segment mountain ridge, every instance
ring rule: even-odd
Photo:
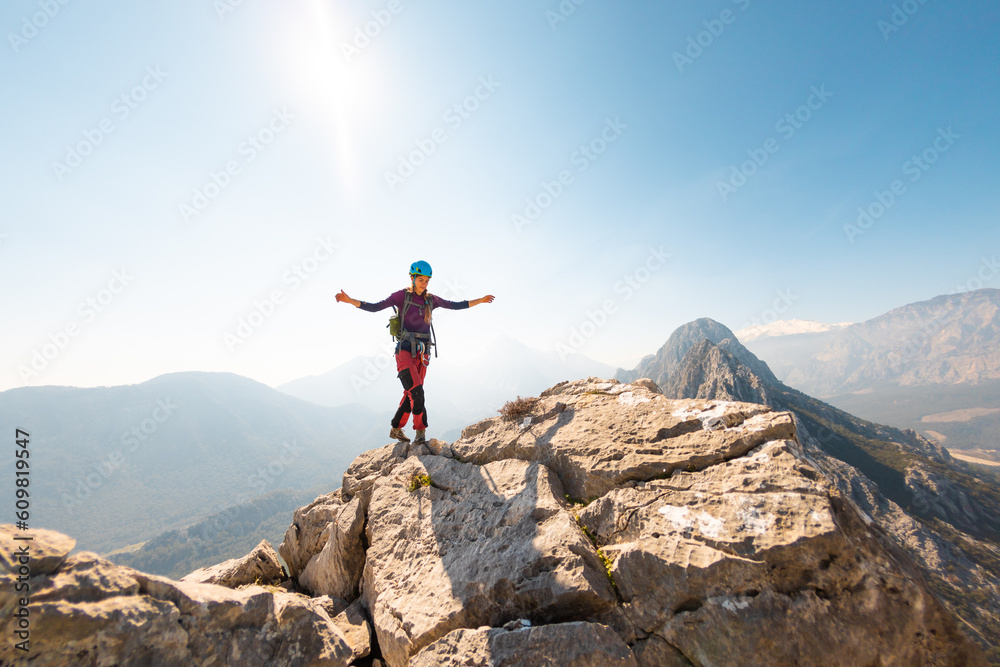
[[[887,384],[902,386],[966,383],[1000,379],[1000,289],[983,289],[938,297],[901,306],[864,322],[853,324],[838,331],[748,340],[757,355],[768,358],[783,382],[812,395],[831,396]],[[784,360],[780,352],[782,345],[797,344],[803,347]]]
[[[931,425],[922,418],[941,412],[940,405],[947,405],[949,410],[977,410],[1000,404],[1000,289],[985,289],[942,296],[896,308],[879,316],[840,331],[743,340],[746,345],[758,358],[764,359],[785,384],[866,419],[916,431],[952,449],[965,450],[978,457],[1000,462],[1000,415],[968,414],[965,421]]]

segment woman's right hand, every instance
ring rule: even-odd
[[[353,299],[346,294],[342,289],[336,296],[336,302],[346,302],[352,305],[358,306],[359,304],[358,300]]]

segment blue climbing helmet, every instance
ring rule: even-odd
[[[429,279],[432,275],[432,270],[430,265],[425,261],[420,260],[411,264],[409,273],[411,277],[419,275],[428,277]]]

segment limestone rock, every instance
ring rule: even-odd
[[[724,401],[672,401],[644,386],[592,379],[560,384],[544,392],[536,410],[541,414],[526,431],[498,417],[486,421],[451,446],[459,459],[479,464],[509,458],[540,462],[551,468],[563,482],[567,494],[578,499],[594,499],[625,483],[666,476],[679,469],[700,469],[743,454],[766,441],[793,437],[794,427],[790,414],[774,413],[766,406]],[[564,404],[563,410],[555,410],[557,404]]]
[[[442,456],[446,458],[453,458],[453,454],[450,447],[449,443],[433,438],[427,441],[427,446],[429,453],[438,456]]]
[[[295,511],[290,525],[278,550],[288,567],[290,577],[297,580],[311,559],[323,549],[328,539],[328,525],[337,518],[344,504],[340,490],[336,491],[319,497],[310,504]]]
[[[365,561],[365,553],[362,537],[365,517],[360,498],[355,498],[342,506],[329,523],[322,535],[326,537],[326,542],[321,551],[312,557],[299,578],[299,582],[303,588],[315,595],[326,595],[347,600],[354,600],[358,594],[358,585],[360,581]]]
[[[636,641],[631,647],[639,667],[693,667],[693,663],[689,660],[678,650],[663,639],[655,635],[650,635],[649,637]]]
[[[218,585],[176,581],[142,573],[113,564],[90,553],[79,553],[69,557],[51,571],[34,575],[29,580],[30,653],[32,665],[59,667],[66,665],[141,665],[187,666],[192,664],[314,666],[348,664],[356,655],[322,605],[304,596],[255,586],[234,590]],[[15,664],[25,656],[10,640],[0,644],[0,664]],[[17,617],[5,612],[0,619],[0,630],[7,638],[14,637]],[[12,588],[4,580],[2,589],[5,606]],[[13,539],[12,528],[0,528],[2,539]]]
[[[10,524],[2,524],[0,528],[0,567],[5,571],[14,572],[20,564],[15,556],[21,549],[26,548],[30,554],[30,568],[33,575],[46,574],[56,569],[65,559],[77,542],[72,538],[52,530],[41,529],[19,530]]]
[[[69,557],[54,571],[31,579],[31,600],[39,602],[52,601],[62,601],[75,603],[96,602],[112,596],[126,596],[139,594],[139,584],[122,568],[90,552],[82,552]]]
[[[276,584],[285,579],[285,572],[274,549],[266,540],[262,540],[251,552],[242,558],[229,560],[216,565],[196,570],[181,578],[181,581],[216,584],[232,588],[250,584]]]
[[[353,652],[354,659],[362,658],[371,654],[373,630],[362,600],[357,600],[345,610],[332,618],[334,625],[338,628]]]
[[[533,667],[540,665],[556,665],[570,667],[607,667],[612,666],[631,667],[638,664],[628,646],[611,630],[605,626],[586,622],[573,622],[536,627],[529,627],[510,631],[498,628],[469,630],[465,629],[456,630],[426,647],[409,662],[410,667]]]
[[[644,377],[631,381],[631,385],[644,388],[653,393],[663,393],[660,388],[651,378]]]
[[[347,499],[360,494],[366,503],[371,487],[379,477],[389,475],[396,466],[400,464],[407,458],[410,444],[403,442],[397,442],[361,454],[351,464],[343,476],[342,492]]]
[[[323,608],[330,617],[334,618],[347,609],[351,604],[339,598],[333,598],[327,595],[322,595],[317,597],[312,598],[313,602]]]
[[[181,624],[177,608],[169,603],[141,596],[109,597],[100,601],[75,603],[60,600],[31,604],[30,652],[31,664],[46,667],[63,667],[70,665],[153,664],[166,667],[181,667],[195,663],[188,645],[189,634]],[[0,664],[13,664],[17,657],[8,641],[0,649]]]
[[[813,463],[917,561],[933,589],[978,642],[1000,662],[1000,607],[994,603],[1000,590],[1000,507],[988,478],[952,461],[944,449],[909,430],[902,430],[862,420],[753,371],[764,363],[744,350],[740,352],[726,346],[728,331],[722,325],[701,331],[703,342],[687,336],[688,348],[676,347],[668,352],[682,361],[669,378],[660,378],[665,395],[674,399],[701,398],[747,400],[748,392],[756,392],[773,409],[794,414],[799,441],[805,445]],[[884,375],[867,376],[882,382]],[[885,342],[898,343],[897,339],[889,336]]]
[[[791,664],[857,665],[862,664],[976,664],[978,652],[956,628],[940,604],[923,585],[916,568],[806,461],[796,441],[771,441],[748,455],[707,469],[613,491],[580,512],[580,522],[591,531],[612,566],[611,574],[623,599],[623,610],[640,634],[661,637],[693,663],[756,665]]]
[[[363,595],[371,614],[383,656],[391,667],[401,667],[418,650],[455,629],[502,625],[510,620],[526,618],[538,623],[590,617],[610,610],[616,599],[603,566],[593,548],[562,503],[563,489],[557,478],[543,465],[508,459],[481,466],[430,456],[408,459],[388,476],[375,482],[369,508],[367,561],[365,565]]]

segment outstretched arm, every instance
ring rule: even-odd
[[[336,296],[336,302],[345,302],[355,306],[356,307],[360,307],[361,302],[348,296],[342,289]]]
[[[487,295],[481,298],[469,301],[469,306],[472,307],[484,303],[492,303],[495,297],[492,295]]]

